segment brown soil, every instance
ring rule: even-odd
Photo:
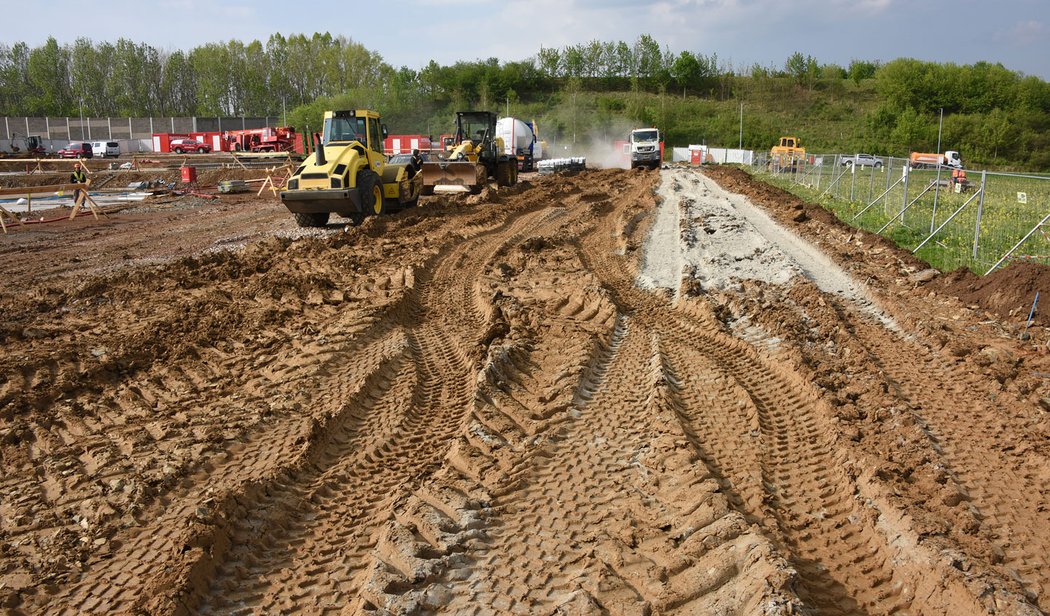
[[[753,199],[848,270],[901,328],[898,333],[803,279],[786,286],[745,282],[740,289],[709,294],[687,279],[678,297],[634,285],[661,174],[613,170],[528,179],[517,187],[472,197],[425,199],[419,208],[351,227],[300,231],[277,200],[248,195],[156,198],[111,217],[15,228],[0,242],[0,363],[0,608],[12,613],[254,613],[781,614],[802,613],[1027,614],[1050,608],[1048,359],[1041,325],[1025,343],[1005,324],[947,293],[945,286],[912,279],[924,266],[880,239],[843,227],[818,207],[799,203],[733,169],[712,169],[718,182]]]

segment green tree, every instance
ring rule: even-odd
[[[704,67],[694,54],[688,51],[682,51],[674,61],[671,67],[671,74],[677,86],[681,88],[683,97],[686,95],[686,91],[691,88],[697,88],[705,75]]]
[[[30,115],[71,115],[76,105],[73,100],[69,75],[69,52],[58,45],[55,37],[49,37],[43,46],[33,49],[29,52],[26,76],[28,83],[28,95],[26,99],[26,112]]]
[[[541,46],[540,50],[537,56],[537,63],[541,72],[549,79],[553,79],[560,76],[563,64],[560,50],[553,48],[545,48]]]
[[[848,78],[858,84],[863,80],[870,79],[874,77],[879,65],[877,62],[858,60],[851,60],[847,73]]]

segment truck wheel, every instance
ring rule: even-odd
[[[174,152],[178,154],[183,154],[184,152],[184,150],[180,147],[178,147],[174,149]]]
[[[369,169],[361,171],[357,177],[357,187],[360,192],[361,203],[363,211],[367,214],[381,215],[388,213],[388,209],[383,196],[381,180],[378,174]]]
[[[875,168],[880,168],[884,165],[882,163],[877,161],[874,165]]]
[[[307,228],[310,227],[323,227],[327,225],[330,214],[326,212],[322,213],[294,213],[293,215],[296,222],[299,227]]]

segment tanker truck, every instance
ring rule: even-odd
[[[499,118],[496,127],[496,136],[503,139],[506,155],[516,158],[519,170],[524,172],[533,171],[535,167],[535,162],[539,157],[539,153],[535,151],[538,147],[535,134],[531,125],[521,120],[510,117]]]
[[[913,152],[910,155],[909,163],[912,168],[918,169],[940,165],[955,168],[962,168],[963,164],[959,152],[955,151],[946,151],[944,154]]]

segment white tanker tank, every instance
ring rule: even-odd
[[[534,168],[536,140],[535,134],[530,124],[518,119],[510,117],[498,119],[496,127],[496,136],[503,139],[506,155],[517,157],[519,170],[524,171],[532,171]]]

